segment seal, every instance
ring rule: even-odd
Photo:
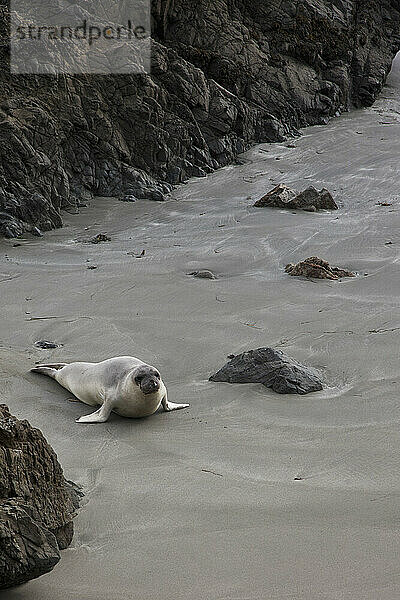
[[[168,401],[166,388],[157,369],[134,357],[123,356],[108,359],[98,363],[81,362],[42,364],[35,367],[30,371],[50,376],[82,402],[91,406],[101,406],[95,412],[81,417],[75,422],[82,423],[99,423],[106,422],[112,411],[124,417],[137,418],[149,416],[155,413],[160,406],[167,412],[175,410],[187,408],[189,404],[177,404]]]

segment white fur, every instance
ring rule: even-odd
[[[32,370],[49,376],[55,379],[58,383],[71,392],[80,400],[86,404],[93,406],[101,406],[94,412],[76,420],[80,423],[98,423],[106,421],[112,411],[124,417],[138,418],[153,415],[162,404],[164,411],[171,411],[188,407],[188,404],[177,404],[168,402],[166,388],[161,379],[159,390],[151,394],[144,394],[134,380],[135,370],[139,367],[151,367],[137,358],[126,356],[109,359],[98,363],[78,362],[67,364],[39,365]]]

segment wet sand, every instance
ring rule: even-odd
[[[56,450],[67,476],[83,486],[87,496],[75,524],[75,540],[53,572],[3,595],[9,600],[284,600],[397,600],[400,596],[399,552],[400,448],[399,359],[400,309],[400,205],[398,176],[400,141],[400,60],[379,101],[370,109],[343,115],[326,126],[306,129],[291,149],[284,144],[258,146],[243,156],[243,165],[232,166],[178,188],[166,204],[138,201],[134,205],[99,198],[78,215],[66,215],[66,228],[46,234],[44,239],[30,238],[15,248],[12,241],[0,241],[0,286],[3,319],[0,342],[2,399],[13,413],[39,427]],[[28,373],[35,361],[100,360],[125,353],[138,356],[160,368],[173,402],[190,402],[190,409],[134,421],[113,416],[105,425],[79,425],[73,421],[91,408],[67,400],[71,395],[49,379]],[[209,383],[208,376],[225,363],[227,355],[266,345],[281,348],[295,358],[320,370],[328,386],[321,392],[302,397],[278,395],[261,386]],[[340,211],[316,214],[252,208],[253,202],[279,181],[302,188],[310,184],[329,187],[341,205]],[[314,255],[359,273],[356,279],[312,282],[286,276],[284,265]],[[211,269],[219,276],[216,281],[193,279],[186,274],[200,268]],[[32,344],[41,338],[64,344],[56,350],[38,350]],[[91,246],[83,241],[100,232],[108,232],[111,242]]]

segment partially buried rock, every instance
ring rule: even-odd
[[[211,376],[209,380],[215,382],[240,383],[260,383],[278,393],[285,394],[305,394],[323,389],[321,379],[313,369],[304,366],[281,351],[267,347],[253,350],[235,356],[223,367],[218,372]]]
[[[312,212],[323,209],[330,210],[334,210],[339,209],[337,205],[329,191],[325,187],[319,192],[315,187],[311,186],[300,193],[290,188],[284,184],[279,184],[254,204],[255,207],[273,207],[307,211]]]
[[[89,240],[90,243],[95,244],[111,241],[111,238],[105,234],[101,233],[98,234]]]
[[[62,346],[62,344],[58,344],[54,342],[45,340],[38,340],[40,341],[36,341],[34,345],[39,348],[42,349],[54,349]]]
[[[192,277],[207,279],[216,279],[216,276],[211,271],[207,270],[203,270],[199,271],[195,271],[188,274],[194,276]]]
[[[71,542],[73,534],[73,520],[82,494],[75,485],[65,479],[56,455],[39,430],[34,428],[26,421],[20,421],[9,413],[8,407],[0,404],[0,589],[16,586],[50,571],[60,559],[60,550],[66,548]]]
[[[343,277],[355,277],[355,273],[347,270],[336,267],[331,267],[329,263],[317,257],[310,257],[296,264],[288,264],[285,268],[285,272],[292,276],[302,276],[308,278],[324,279],[337,280]]]

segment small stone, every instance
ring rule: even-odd
[[[58,344],[54,342],[45,340],[39,340],[34,343],[35,346],[41,349],[54,349],[62,346],[62,344]]]
[[[101,233],[98,234],[89,240],[90,243],[95,244],[111,241],[111,239],[108,235]]]
[[[38,227],[32,227],[31,230],[32,235],[36,236],[37,237],[43,237],[43,234]]]
[[[137,198],[132,194],[127,194],[121,198],[121,201],[126,202],[132,202],[130,203],[136,202]]]
[[[197,278],[210,279],[216,279],[217,277],[211,271],[207,270],[203,270],[199,271],[195,271],[188,274],[191,275]]]

